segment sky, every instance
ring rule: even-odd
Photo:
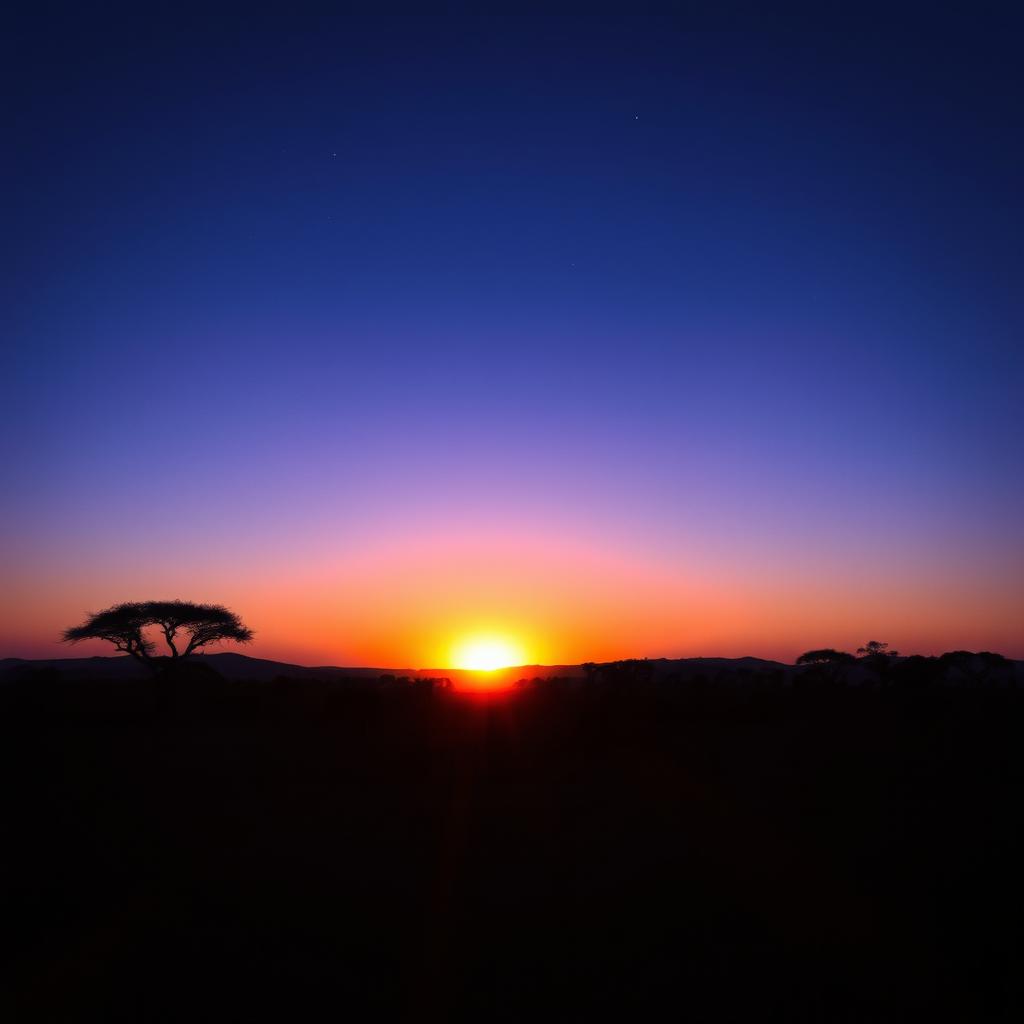
[[[649,16],[361,18],[306,10],[191,15],[157,5],[128,14],[71,8],[12,18],[5,30],[2,320],[0,656],[43,657],[106,653],[102,643],[72,651],[56,642],[62,629],[117,601],[174,598],[227,603],[258,635],[248,654],[309,664],[445,667],[468,636],[509,637],[532,663],[640,657],[755,655],[789,660],[810,647],[853,649],[873,637],[909,653],[986,648],[1024,659],[1024,235],[1021,28],[1006,13],[900,23],[855,15],[820,23]]]

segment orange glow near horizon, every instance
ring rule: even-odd
[[[466,638],[458,643],[453,650],[451,660],[451,667],[466,670],[488,672],[504,668],[523,665],[528,661],[520,644],[501,636],[493,635],[479,635]]]
[[[60,630],[81,620],[86,613],[120,601],[169,597],[225,603],[256,631],[255,643],[242,649],[228,643],[222,649],[293,664],[379,667],[383,670],[499,671],[499,665],[565,665],[632,657],[757,656],[789,661],[811,647],[831,646],[850,651],[874,636],[905,652],[929,654],[958,648],[997,651],[1013,658],[1024,655],[1019,632],[1020,574],[1010,558],[1003,567],[985,566],[985,579],[973,578],[960,562],[932,563],[907,555],[882,589],[873,565],[860,565],[825,573],[813,552],[745,553],[739,565],[703,536],[679,545],[669,558],[634,538],[519,526],[504,529],[420,528],[381,541],[366,535],[343,542],[324,534],[300,534],[278,548],[187,557],[169,567],[141,558],[69,570],[70,554],[7,576],[8,587],[0,596],[0,656],[58,658],[112,654],[110,646],[98,640],[72,648],[59,642]]]

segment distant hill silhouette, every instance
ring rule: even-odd
[[[478,674],[456,669],[420,669],[380,667],[306,666],[251,657],[232,652],[195,655],[192,660],[197,664],[209,667],[225,678],[252,681],[270,681],[283,676],[299,679],[318,679],[331,680],[339,678],[376,679],[382,676],[417,678],[433,678],[444,677],[455,679]],[[129,655],[118,656],[58,659],[0,659],[0,677],[18,669],[54,669],[67,677],[96,678],[147,678],[147,670]],[[519,678],[523,676],[581,676],[580,666],[545,666],[533,665],[500,670],[493,674],[497,677]]]
[[[311,667],[251,657],[231,652],[195,655],[192,660],[196,663],[210,667],[225,678],[269,681],[284,675],[295,678],[313,678],[342,674],[350,677],[375,678],[384,673],[416,674],[406,670],[375,668]],[[68,677],[147,678],[147,670],[129,655],[119,656],[36,660],[12,658],[0,659],[0,676],[14,669],[23,668],[43,669],[52,667]]]
[[[233,652],[194,655],[194,661],[212,668],[225,678],[269,681],[279,677],[332,679],[342,675],[349,678],[373,679],[384,675],[413,678],[431,678],[446,677],[456,680],[467,677],[476,677],[481,673],[451,668],[431,668],[419,669],[384,667],[307,666],[251,657]],[[0,658],[0,676],[20,668],[43,669],[52,668],[69,677],[147,678],[146,669],[128,655],[57,659]],[[742,670],[760,672],[792,669],[783,663],[751,657],[733,659],[701,657],[685,659],[645,659],[644,664],[651,665],[655,678],[672,674]],[[490,674],[492,678],[513,681],[523,678],[584,678],[583,665],[548,665],[532,664],[499,669]]]

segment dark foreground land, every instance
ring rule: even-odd
[[[419,687],[371,689],[291,680],[246,684],[210,678],[183,681],[158,715],[145,681],[64,681],[53,673],[25,674],[2,691],[4,1014],[7,1020],[249,1021],[254,1020],[584,1020],[1017,1021],[1024,1010],[1022,963],[1024,692],[1015,688],[810,685],[754,688],[541,685],[512,695],[478,698]]]

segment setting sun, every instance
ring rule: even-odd
[[[522,648],[516,643],[504,638],[492,636],[475,636],[464,640],[455,647],[452,657],[453,668],[477,671],[490,671],[523,664],[526,660]]]

